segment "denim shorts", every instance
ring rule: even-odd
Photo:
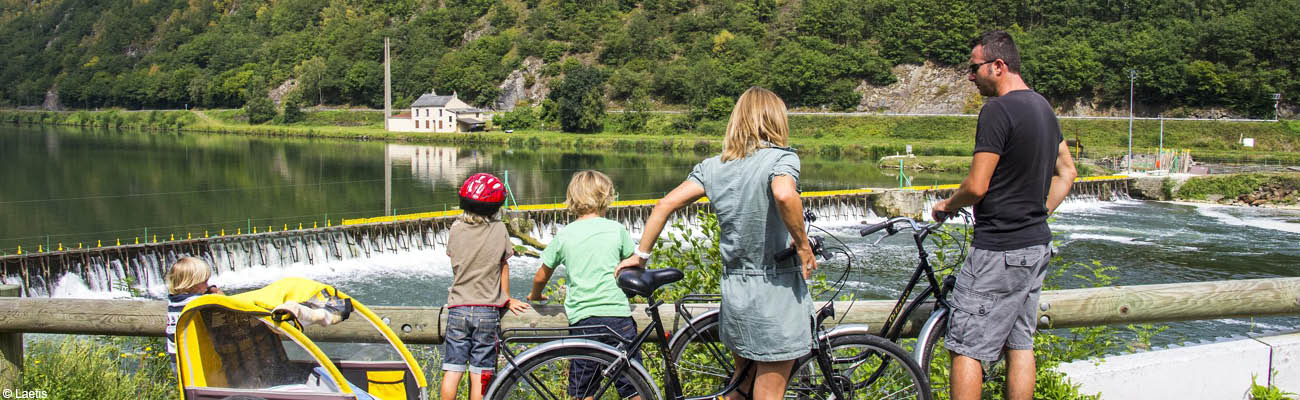
[[[593,392],[599,388],[592,384],[595,378],[599,376],[601,367],[598,362],[579,360],[573,360],[570,364],[568,392],[570,398],[582,399],[595,396]],[[635,339],[637,332],[635,320],[631,317],[597,317],[585,318],[569,326],[585,326],[602,325],[610,328],[625,339],[630,341]],[[635,394],[635,390],[625,378],[621,378],[614,384],[621,398],[626,398]],[[608,333],[608,330],[601,328],[589,328],[587,329],[570,329],[571,335]],[[617,347],[621,344],[615,338],[603,337],[594,340]],[[639,352],[631,357],[640,363],[641,357]]]
[[[497,335],[501,317],[501,308],[486,306],[461,306],[449,308],[443,355],[442,370],[460,372],[468,371],[477,374],[494,372],[497,362]]]
[[[953,352],[982,361],[995,361],[1000,358],[1003,349],[1032,350],[1037,317],[1039,298],[1046,270],[1055,250],[1048,245],[1036,245],[1015,250],[994,251],[975,248],[971,251],[958,275],[955,288],[949,300],[954,307],[949,322],[945,346]]]

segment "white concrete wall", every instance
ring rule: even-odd
[[[414,131],[414,126],[411,119],[407,118],[388,118],[388,130],[391,131],[405,132]]]
[[[1171,349],[1108,357],[1100,360],[1084,360],[1061,365],[1058,370],[1065,373],[1073,383],[1080,384],[1082,393],[1101,393],[1103,399],[1112,400],[1165,398],[1174,399],[1246,399],[1253,375],[1261,386],[1270,380],[1270,368],[1278,374],[1272,378],[1272,384],[1290,392],[1300,392],[1300,332],[1286,335],[1182,347]]]
[[[1292,333],[1294,334],[1256,338],[1261,342],[1271,346],[1272,350],[1271,366],[1276,375],[1271,376],[1271,384],[1285,391],[1293,393],[1300,393],[1300,333]]]

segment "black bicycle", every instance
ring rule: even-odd
[[[931,393],[927,378],[913,358],[898,344],[873,334],[868,326],[860,324],[840,324],[828,330],[824,323],[836,316],[835,302],[828,302],[816,312],[812,322],[815,340],[813,352],[796,360],[786,392],[786,398],[813,399],[836,399],[855,398],[878,399],[931,399]],[[736,367],[730,353],[719,341],[720,311],[713,307],[698,315],[692,315],[690,303],[716,303],[721,297],[717,295],[688,295],[676,304],[677,315],[686,319],[685,326],[676,333],[669,345],[668,360],[678,368],[695,376],[695,384],[715,396],[729,392]],[[827,261],[836,253],[844,254],[848,265],[833,286],[834,291],[830,298],[837,298],[852,268],[853,254],[837,237],[812,224],[817,219],[810,211],[804,217],[809,230],[819,230],[835,241],[838,246],[826,246],[821,236],[809,236],[814,252]],[[793,256],[793,247],[778,254],[777,258]],[[828,357],[829,369],[820,368],[822,355]]]
[[[618,284],[627,294],[645,297],[649,304],[647,311],[653,322],[630,342],[604,326],[556,328],[517,328],[503,331],[502,348],[508,363],[492,384],[486,399],[558,399],[579,398],[608,399],[624,398],[659,399],[710,399],[739,389],[740,382],[731,378],[734,368],[730,354],[717,339],[716,319],[709,326],[697,325],[685,328],[668,341],[658,309],[663,303],[653,295],[659,287],[683,278],[682,271],[670,268],[652,270],[630,269],[619,273]],[[834,316],[834,307],[830,303],[809,320],[815,334],[812,353],[798,360],[787,397],[814,399],[931,399],[923,371],[898,344],[873,336],[863,325],[842,325],[830,330],[821,328],[822,322]],[[667,393],[662,392],[645,366],[633,358],[652,335],[662,350],[663,372]],[[679,362],[698,357],[724,363],[728,371],[716,387],[708,374],[700,375],[684,366],[681,370],[693,373],[684,377],[679,374]],[[596,365],[599,372],[571,388],[568,376],[573,361],[585,361]],[[515,354],[511,345],[520,342],[543,342],[519,354]],[[605,332],[590,334],[567,334],[570,329],[592,329]],[[620,396],[614,383],[621,380],[627,383],[623,390],[631,395]],[[686,397],[684,385],[701,392],[698,396]],[[743,367],[741,376],[749,373],[753,367],[751,363]],[[817,251],[824,257],[830,257],[819,245]],[[597,338],[619,344],[615,346],[602,343]]]
[[[944,269],[950,269],[961,263],[966,255],[967,235],[955,236],[940,229],[949,217],[962,217],[965,221],[965,226],[971,226],[971,215],[963,209],[954,214],[941,214],[936,222],[927,224],[907,217],[894,217],[880,223],[869,226],[860,230],[860,235],[864,237],[883,230],[887,233],[876,242],[906,230],[911,231],[918,258],[918,264],[888,317],[882,325],[881,333],[884,338],[901,344],[906,339],[910,338],[909,322],[913,322],[912,316],[917,313],[928,313],[923,324],[916,331],[916,342],[912,345],[913,357],[928,373],[931,391],[946,391],[950,383],[949,377],[950,367],[947,354],[936,350],[941,347],[948,328],[948,322],[954,306],[947,300],[955,287],[956,273],[948,273],[941,280],[930,262],[930,255],[923,245],[932,234],[942,235],[955,243],[960,252],[959,256]],[[923,279],[928,285],[913,298],[912,293]]]

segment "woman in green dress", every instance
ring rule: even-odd
[[[719,246],[724,266],[721,282],[720,338],[736,357],[738,367],[754,361],[757,367],[741,386],[742,390],[751,388],[754,399],[782,399],[794,360],[810,352],[812,341],[809,325],[812,303],[805,280],[817,266],[804,227],[799,185],[800,160],[794,150],[788,147],[788,126],[785,103],[777,96],[764,88],[752,87],[741,95],[733,109],[724,140],[723,152],[696,165],[686,180],[658,202],[649,217],[635,254],[622,262],[618,267],[644,267],[655,244],[671,213],[707,195],[721,227]],[[779,261],[773,256],[791,244],[791,236],[797,245],[797,257]],[[729,399],[740,398],[744,394],[730,392]]]

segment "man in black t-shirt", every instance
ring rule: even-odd
[[[968,78],[988,100],[979,113],[971,171],[953,196],[932,206],[935,216],[974,204],[975,228],[973,247],[957,277],[957,283],[949,302],[954,306],[945,345],[952,352],[951,391],[953,400],[980,399],[983,369],[980,361],[995,361],[1005,353],[1008,361],[1006,399],[1031,399],[1034,390],[1035,366],[1032,335],[1036,327],[1039,294],[1052,250],[1050,244],[1052,236],[1046,220],[1066,196],[1077,173],[1051,107],[1043,97],[1030,89],[1019,75],[1019,54],[1009,33],[992,30],[971,41],[972,47]]]

